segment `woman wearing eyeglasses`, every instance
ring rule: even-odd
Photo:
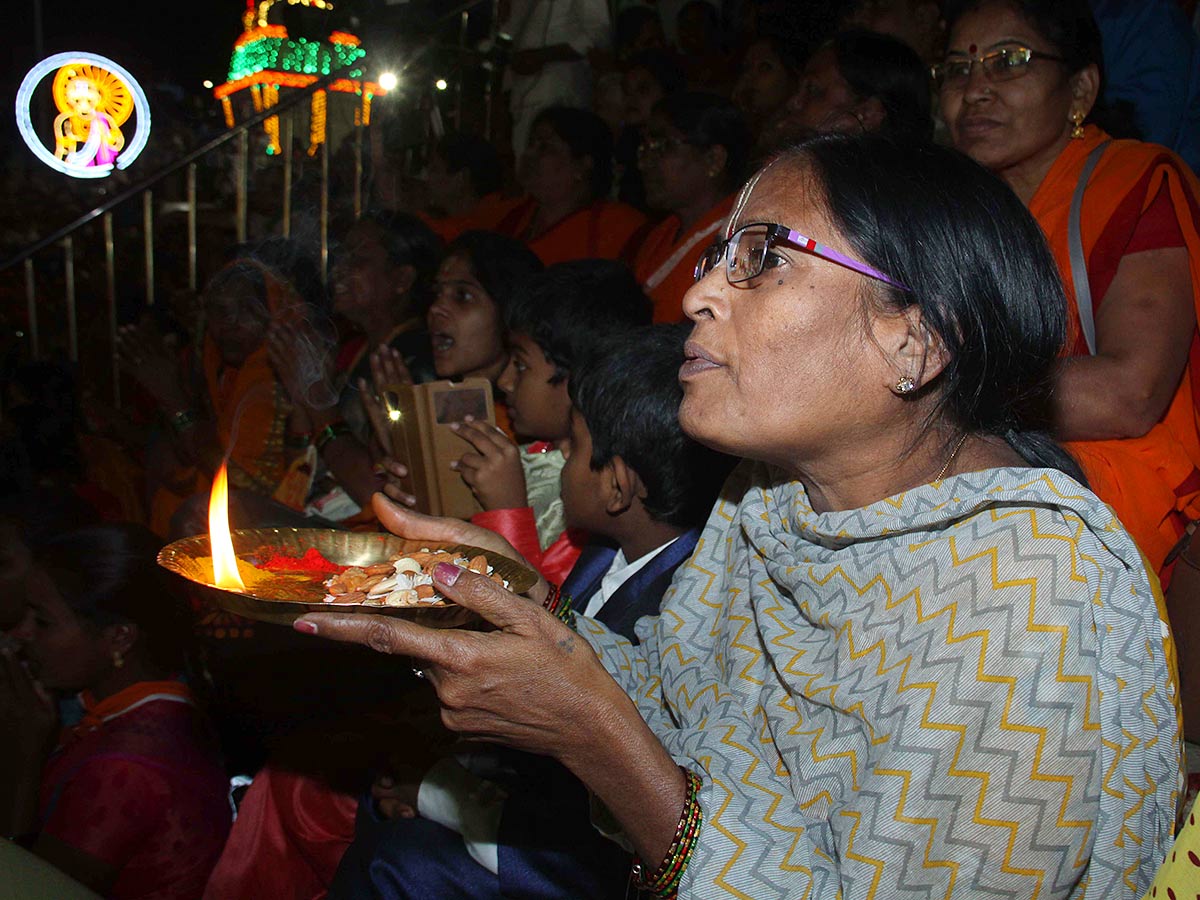
[[[1177,156],[1157,145],[1113,139],[1092,121],[1101,84],[1101,38],[1085,0],[990,1],[973,3],[952,22],[946,58],[934,68],[942,114],[958,147],[1002,177],[1029,208],[1046,233],[1067,289],[1069,318],[1068,341],[1055,392],[1054,430],[1081,462],[1093,489],[1112,506],[1166,583],[1171,573],[1166,559],[1189,521],[1200,517],[1200,434],[1197,427],[1198,340],[1195,309],[1200,281],[1200,184]]]
[[[713,898],[1078,897],[1137,897],[1165,853],[1181,779],[1170,643],[1139,551],[1105,505],[1083,486],[1072,460],[1034,424],[1050,390],[1067,314],[1055,266],[1034,220],[1001,182],[953,150],[866,138],[826,137],[785,153],[742,189],[724,240],[703,257],[683,307],[694,326],[681,370],[683,429],[707,445],[746,459],[725,486],[693,556],[679,571],[658,616],[639,621],[636,645],[567,610],[563,597],[543,582],[525,600],[452,565],[434,573],[444,593],[496,625],[493,631],[430,631],[400,619],[323,613],[301,617],[296,630],[413,657],[437,691],[450,728],[558,758],[595,793],[596,820],[636,849],[635,881],[659,897]],[[512,550],[465,523],[421,517],[379,500],[380,519],[397,533]]]
[[[711,94],[687,92],[668,97],[658,102],[647,124],[638,151],[638,163],[650,208],[667,215],[647,236],[636,257],[634,269],[639,282],[653,301],[655,322],[683,321],[682,299],[694,280],[695,259],[722,230],[732,206],[735,192],[744,179],[752,138],[741,112],[729,101]]]

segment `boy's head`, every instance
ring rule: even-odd
[[[622,334],[651,321],[652,305],[625,264],[603,260],[585,260],[555,264],[523,281],[504,312],[512,362],[497,383],[505,393],[513,429],[523,437],[551,441],[567,438],[571,402],[566,387],[575,365],[598,343],[610,335]]]
[[[569,388],[572,404],[568,458],[562,473],[562,497],[568,525],[613,538],[614,520],[639,502],[652,520],[681,528],[697,527],[705,521],[734,460],[702,446],[684,435],[677,418],[683,394],[677,376],[689,327],[685,325],[657,325],[632,331],[618,340],[610,339],[573,370]]]

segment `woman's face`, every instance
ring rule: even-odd
[[[436,282],[436,298],[427,315],[427,323],[431,338],[435,371],[440,378],[453,378],[478,376],[495,378],[508,362],[503,340],[503,327],[496,304],[479,283],[467,258],[456,255],[447,258],[439,269]]]
[[[590,167],[590,158],[577,159],[573,157],[569,146],[546,122],[539,122],[531,131],[528,143],[520,161],[520,181],[525,190],[540,203],[554,205],[574,196],[581,190],[586,190]]]
[[[864,276],[783,244],[757,279],[734,286],[727,282],[724,264],[716,266],[684,295],[684,311],[694,323],[679,376],[684,392],[679,421],[689,435],[722,452],[771,462],[794,473],[821,459],[850,454],[887,424],[894,372],[875,339],[873,317],[864,318]],[[845,238],[835,230],[804,167],[779,163],[762,176],[733,227],[759,222],[783,224],[846,254],[853,254]]]
[[[23,652],[34,675],[48,690],[77,692],[93,686],[113,669],[111,651],[100,630],[82,620],[64,601],[49,576],[35,565],[27,574],[27,594],[32,611],[32,623],[22,631],[27,641]]]
[[[940,111],[956,147],[1003,177],[1010,171],[1048,167],[1070,138],[1074,81],[1061,63],[1049,60],[1033,59],[1024,75],[1001,82],[989,81],[978,62],[972,66],[969,79],[963,85],[945,84],[939,92]],[[1014,8],[1000,1],[982,6],[960,18],[949,37],[946,59],[974,56],[1004,47],[1024,46],[1043,53],[1060,55]]]
[[[258,295],[256,287],[248,278],[229,278],[206,289],[203,298],[208,334],[218,349],[224,364],[233,367],[241,366],[263,343],[269,322],[267,312]]]
[[[646,68],[635,66],[624,73],[622,83],[624,102],[624,114],[623,119],[625,125],[643,125],[649,120],[653,107],[664,95],[662,87]]]
[[[704,149],[688,143],[685,135],[664,116],[656,114],[652,116],[643,134],[638,157],[638,166],[643,178],[648,206],[658,211],[675,211],[694,203],[697,197],[710,194],[716,177],[710,173],[714,164]]]
[[[827,46],[817,51],[810,59],[802,75],[798,89],[786,104],[786,115],[802,133],[814,134],[862,132],[863,128],[860,120],[855,114],[855,108],[860,99],[842,76],[832,47]]]
[[[741,70],[733,92],[733,100],[745,113],[753,126],[760,127],[776,113],[794,92],[796,85],[795,75],[785,65],[768,42],[760,40],[750,45],[743,60]]]
[[[371,319],[371,311],[387,309],[390,305],[403,304],[413,277],[412,266],[397,266],[388,255],[379,226],[361,221],[348,232],[331,272],[331,285],[334,310],[359,325]]]

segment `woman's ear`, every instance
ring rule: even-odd
[[[913,304],[898,313],[877,319],[875,327],[876,339],[892,369],[887,387],[900,395],[914,392],[935,379],[949,362],[949,356],[942,339],[925,324],[919,306]]]
[[[1072,94],[1072,112],[1077,110],[1083,113],[1085,117],[1089,114],[1097,101],[1100,87],[1100,76],[1099,69],[1094,63],[1085,67],[1071,77],[1070,82]]]
[[[396,296],[401,296],[405,295],[411,291],[416,281],[416,271],[414,266],[410,264],[405,264],[394,267],[395,276],[393,280],[393,291]]]
[[[132,623],[125,623],[106,626],[101,633],[107,643],[109,652],[124,656],[128,654],[136,643],[140,634],[139,626]]]
[[[723,145],[715,144],[704,153],[708,174],[710,178],[717,178],[724,172],[728,161],[728,151]]]
[[[886,112],[880,100],[876,97],[867,97],[854,106],[854,111],[863,131],[869,133],[877,131],[881,129],[886,118]]]

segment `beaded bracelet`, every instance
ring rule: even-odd
[[[169,417],[169,423],[171,427],[177,434],[181,434],[195,423],[197,419],[197,415],[194,410],[185,408],[176,412]]]
[[[543,604],[545,609],[573,630],[576,626],[576,614],[572,607],[573,601],[571,597],[562,593],[561,586],[549,581],[549,592]]]
[[[352,429],[344,422],[339,421],[330,424],[313,434],[313,443],[318,453],[322,453],[326,445],[330,442],[338,438],[352,434]]]
[[[684,805],[674,838],[666,853],[664,860],[655,872],[646,876],[641,858],[635,855],[630,878],[636,888],[647,891],[660,900],[671,900],[676,897],[679,885],[692,855],[703,820],[702,810],[698,801],[698,794],[702,782],[698,774],[681,766],[686,780],[686,795]]]

